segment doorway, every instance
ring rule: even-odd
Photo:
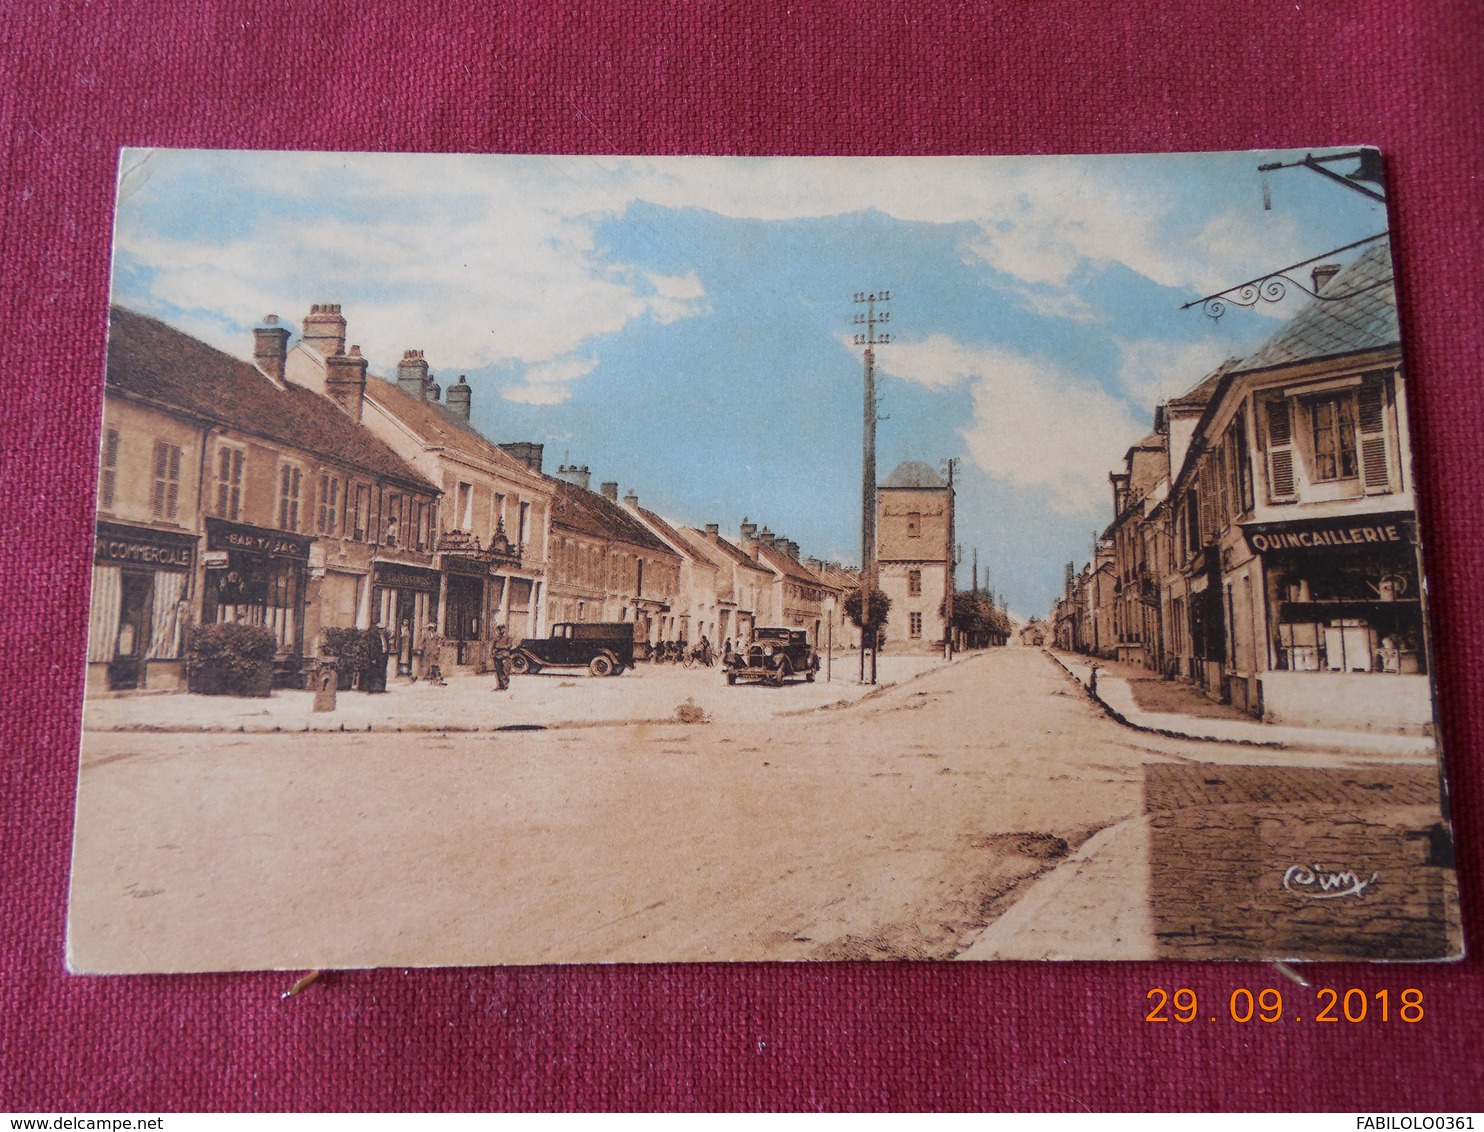
[[[141,686],[145,661],[150,641],[150,605],[153,587],[153,575],[124,572],[121,577],[120,611],[114,660],[109,664],[108,681],[110,689],[119,690],[137,689]]]

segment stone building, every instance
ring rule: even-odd
[[[630,491],[623,497],[623,503],[630,513],[679,557],[679,577],[675,597],[670,608],[658,616],[652,644],[682,640],[698,644],[704,635],[718,651],[733,629],[732,612],[724,603],[719,587],[722,570],[697,543],[694,533],[688,534],[655,512],[640,505],[637,493]]]
[[[472,392],[464,377],[442,391],[421,350],[406,350],[396,368],[395,382],[368,375],[355,345],[346,353],[346,322],[338,304],[318,304],[304,320],[302,338],[286,356],[287,380],[325,395],[366,430],[383,441],[440,488],[442,499],[436,517],[418,511],[409,496],[390,498],[374,516],[363,498],[346,502],[359,522],[378,528],[379,546],[374,565],[370,621],[388,628],[401,671],[408,672],[428,623],[435,623],[446,642],[445,665],[479,667],[486,661],[489,643],[500,626],[517,639],[544,631],[542,598],[553,491],[547,478],[479,433],[470,424]],[[414,546],[434,556],[427,564],[412,563],[407,554]]]
[[[931,651],[941,648],[949,636],[944,606],[954,583],[955,549],[953,545],[954,490],[933,468],[919,461],[906,461],[898,465],[877,487],[876,547],[879,587],[891,600],[886,636],[893,651]]]
[[[681,556],[660,540],[618,502],[618,484],[614,481],[601,483],[599,492],[589,490],[586,469],[566,468],[563,474],[579,478],[547,477],[555,490],[552,518],[548,624],[572,621],[632,622],[636,643],[652,645],[662,640],[680,587]]]
[[[385,520],[399,506],[410,518],[394,552],[411,568],[428,568],[438,487],[325,399],[284,379],[288,331],[271,318],[255,331],[254,364],[233,357],[151,318],[115,306],[111,312],[103,426],[88,665],[89,688],[183,688],[183,649],[189,625],[239,621],[268,627],[277,638],[277,681],[294,684],[325,627],[369,623],[373,561],[387,552]],[[364,360],[354,354],[342,357],[342,370],[364,381]]]
[[[1317,296],[1255,353],[1222,375],[1202,413],[1191,448],[1173,484],[1174,564],[1190,591],[1188,622],[1194,680],[1217,696],[1273,721],[1425,729],[1432,720],[1427,617],[1424,603],[1408,419],[1389,247],[1381,240],[1341,271],[1315,269]]]

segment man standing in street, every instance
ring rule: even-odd
[[[510,681],[512,650],[512,645],[505,626],[497,626],[492,643],[490,657],[497,683],[497,690],[502,691],[508,690]]]

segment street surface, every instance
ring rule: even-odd
[[[1161,807],[1184,791],[1240,773],[1248,803],[1296,767],[1366,785],[1373,774],[1402,782],[1412,809],[1387,811],[1422,822],[1431,763],[1170,739],[1112,722],[1045,653],[999,648],[938,667],[855,703],[751,721],[641,723],[516,732],[227,734],[89,732],[84,736],[70,929],[70,961],[80,971],[144,971],[629,961],[1012,957],[1150,958],[1178,952],[1178,934],[1157,921],[1149,877],[1180,875],[1150,857],[1145,778],[1149,767],[1173,768],[1177,781],[1160,780]],[[998,921],[1032,891],[1041,911],[1011,932]],[[1362,839],[1371,790],[1342,795]],[[720,690],[720,694],[782,701],[805,688]],[[690,670],[698,698],[718,692],[716,671]]]

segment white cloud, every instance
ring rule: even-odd
[[[596,367],[597,357],[591,356],[584,358],[563,358],[527,368],[520,384],[503,390],[501,396],[508,401],[537,405],[549,405],[563,402],[571,398],[571,383],[587,375]]]
[[[974,417],[961,431],[973,462],[988,474],[1015,487],[1042,492],[1050,509],[1064,515],[1092,515],[1106,510],[1109,471],[1130,444],[1147,430],[1123,402],[1089,379],[1066,372],[1045,361],[992,348],[968,346],[940,334],[918,342],[897,342],[881,368],[890,375],[935,389],[969,384]]]
[[[1227,347],[1219,341],[1208,339],[1193,343],[1175,343],[1153,339],[1139,340],[1114,339],[1120,354],[1119,382],[1132,400],[1151,409],[1158,403],[1183,394],[1211,373],[1227,356]]]
[[[119,253],[149,274],[151,302],[223,324],[212,342],[240,354],[248,347],[247,324],[271,309],[293,323],[315,302],[343,302],[351,337],[383,372],[409,347],[425,348],[434,367],[457,370],[512,363],[533,366],[567,357],[643,318],[669,324],[707,310],[705,290],[696,271],[656,276],[607,259],[595,240],[596,225],[642,201],[668,208],[703,208],[728,217],[776,221],[875,210],[900,220],[968,225],[963,253],[1019,280],[1021,300],[1032,311],[1080,322],[1092,314],[1073,284],[1084,267],[1120,263],[1160,284],[1203,293],[1248,277],[1301,243],[1301,233],[1269,219],[1261,242],[1252,238],[1251,215],[1218,215],[1195,240],[1171,240],[1172,204],[1163,184],[1136,180],[1123,160],[1085,157],[882,159],[832,158],[777,159],[518,157],[157,151],[131,151],[123,165],[135,169],[120,204]],[[235,214],[232,238],[162,236],[177,210],[196,210],[190,232],[200,231],[200,201],[181,201],[183,171],[195,187],[212,182],[259,195],[265,209],[255,226]]]

